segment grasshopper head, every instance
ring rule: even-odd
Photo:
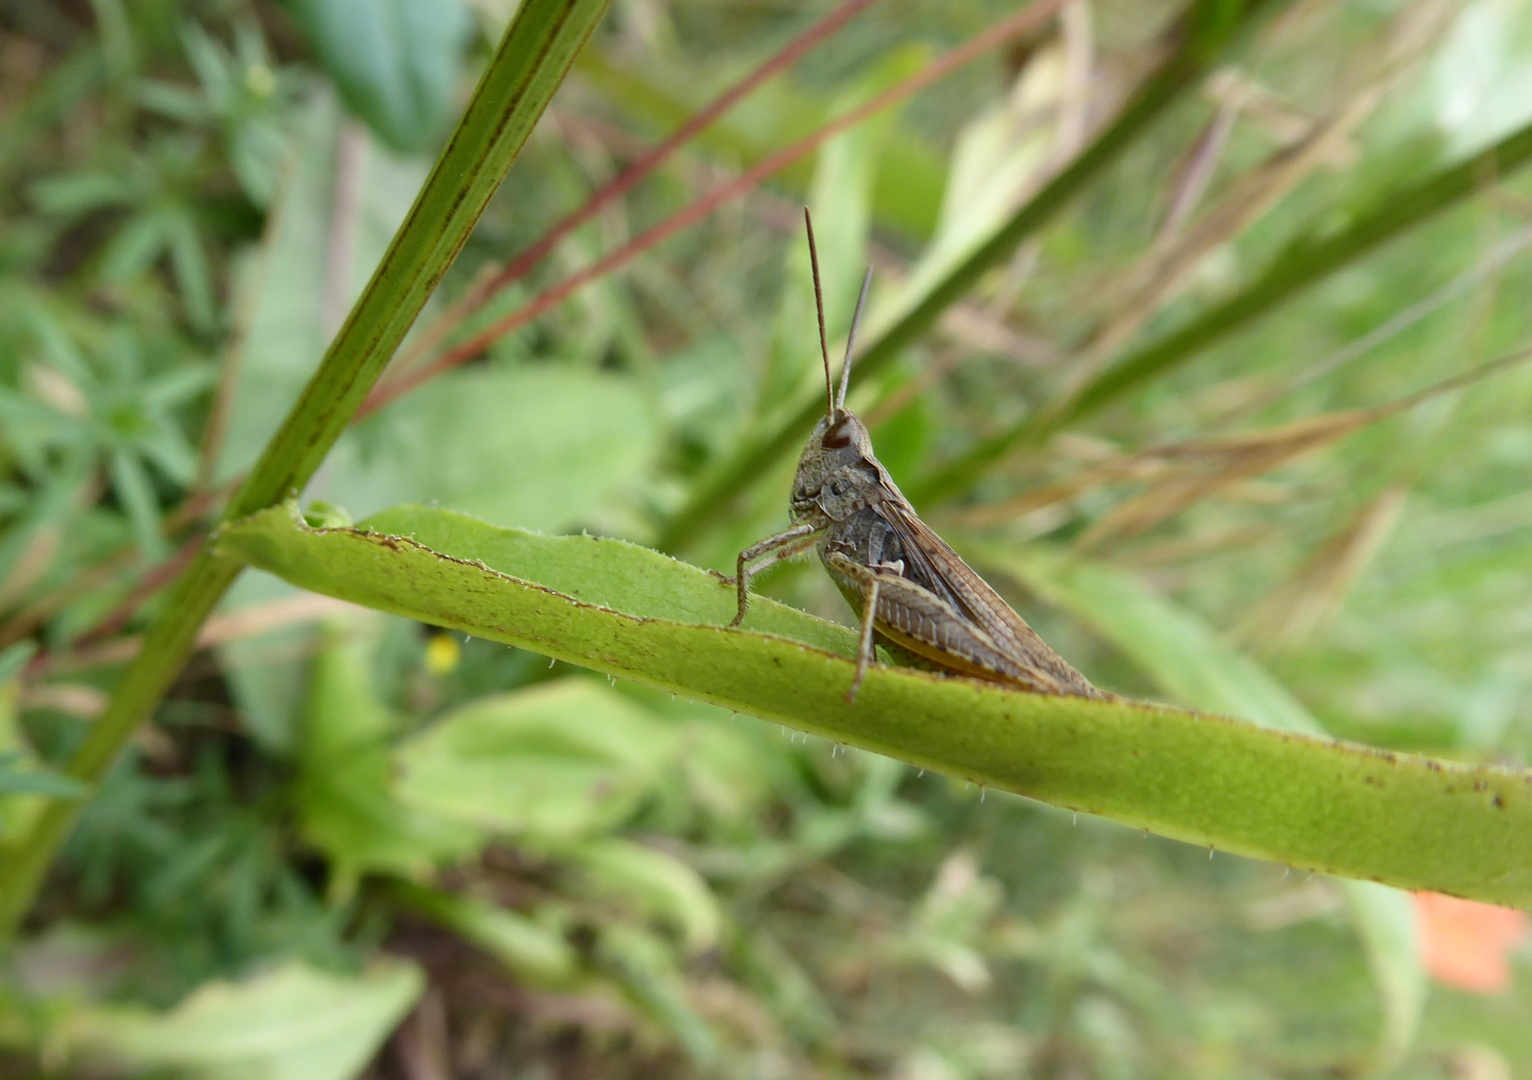
[[[821,420],[812,433],[800,460],[793,487],[791,508],[793,520],[845,521],[869,501],[870,493],[877,489],[880,473],[866,427],[854,414],[843,409]]]

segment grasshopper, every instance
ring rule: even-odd
[[[791,528],[747,547],[738,555],[736,575],[726,581],[737,588],[738,610],[731,626],[740,626],[747,612],[749,579],[763,568],[814,549],[837,587],[861,620],[856,672],[845,700],[853,702],[874,655],[875,638],[895,659],[918,667],[952,673],[1042,693],[1098,698],[1106,697],[1052,649],[917,514],[875,455],[866,426],[845,407],[855,336],[871,278],[870,268],[864,279],[850,329],[838,392],[831,376],[820,278],[811,217],[804,209],[827,391],[827,413],[814,429],[800,459],[791,495]]]

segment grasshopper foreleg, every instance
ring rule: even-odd
[[[796,556],[811,548],[817,539],[819,530],[813,525],[805,523],[760,541],[741,551],[738,557],[736,576],[725,581],[737,587],[738,612],[729,626],[739,627],[747,613],[749,579],[756,573],[777,562]],[[753,568],[748,564],[766,559]]]

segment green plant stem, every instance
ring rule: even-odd
[[[305,485],[380,375],[417,314],[460,249],[579,51],[605,11],[607,0],[526,0],[487,68],[465,112],[368,285],[335,338],[315,374],[229,506],[226,518],[240,517],[277,502]],[[169,688],[193,648],[200,627],[242,567],[205,547],[176,583],[105,710],[67,767],[67,775],[92,785],[100,781],[136,729]],[[5,859],[0,877],[0,938],[9,938],[32,901],[53,856],[79,813],[77,804],[53,801]]]
[[[1416,184],[1381,199],[1345,229],[1326,238],[1305,237],[1287,247],[1255,282],[1178,330],[1133,351],[1056,406],[1037,413],[981,443],[931,477],[912,485],[910,496],[923,500],[939,500],[963,493],[992,463],[1021,448],[1039,445],[1057,431],[1108,406],[1151,379],[1183,365],[1205,347],[1267,313],[1301,291],[1313,285],[1532,160],[1532,124],[1468,159],[1443,169]]]
[[[1036,234],[1150,126],[1186,89],[1195,83],[1255,16],[1288,0],[1195,0],[1180,23],[1181,42],[1146,77],[1116,120],[991,236],[948,274],[925,298],[868,342],[855,358],[855,369],[864,380],[893,361],[988,271],[1005,263],[1024,240]],[[745,487],[782,457],[796,452],[823,411],[820,396],[807,396],[801,408],[773,432],[739,452],[699,486],[689,502],[668,522],[657,543],[660,548],[674,551],[684,546]]]

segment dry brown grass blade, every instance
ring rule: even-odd
[[[975,527],[996,524],[1110,484],[1136,482],[1152,484],[1150,489],[1098,521],[1080,540],[1081,546],[1092,547],[1101,541],[1144,531],[1201,498],[1268,471],[1293,458],[1343,436],[1375,419],[1370,410],[1349,410],[1301,420],[1272,429],[1219,438],[1158,445],[1095,466],[1066,479],[1034,489],[999,504],[976,508],[953,518],[962,524]]]
[[[951,520],[969,527],[996,525],[1045,508],[1109,484],[1127,482],[1148,483],[1149,488],[1097,520],[1076,543],[1085,550],[1147,531],[1197,502],[1265,474],[1305,454],[1335,442],[1371,424],[1399,414],[1423,402],[1463,388],[1532,358],[1532,348],[1519,350],[1379,406],[1328,413],[1253,432],[1159,445],[1092,466],[1069,478],[1027,491],[1004,502],[951,516]]]
[[[1150,482],[1165,475],[1166,469],[1159,459],[1147,452],[1117,456],[1105,462],[1085,468],[1066,478],[1035,487],[1002,502],[978,506],[946,514],[943,519],[964,527],[979,528],[1001,524],[1066,501],[1086,492],[1111,484],[1129,482]]]
[[[1156,235],[1166,239],[1178,233],[1191,216],[1207,191],[1242,108],[1240,95],[1225,95],[1216,112],[1189,148],[1172,176],[1166,210]]]
[[[1076,542],[1080,550],[1093,550],[1149,530],[1204,499],[1227,492],[1246,481],[1268,473],[1302,455],[1343,438],[1378,418],[1371,411],[1349,410],[1306,419],[1279,428],[1222,439],[1181,443],[1145,451],[1142,456],[1175,466],[1143,493],[1121,504],[1095,522]]]
[[[1408,490],[1404,485],[1393,485],[1377,497],[1313,554],[1295,574],[1261,603],[1235,635],[1265,653],[1300,645],[1329,621],[1379,551],[1396,524],[1407,500]]]
[[[1532,246],[1532,226],[1527,226],[1504,238],[1474,264],[1426,296],[1406,307],[1375,328],[1300,370],[1274,387],[1247,396],[1209,421],[1212,428],[1229,426],[1258,413],[1313,382],[1329,375],[1404,332],[1457,298],[1500,275],[1509,264]]]
[[[1461,0],[1424,0],[1402,11],[1372,49],[1358,59],[1359,86],[1337,109],[1310,124],[1304,134],[1236,181],[1217,205],[1183,229],[1181,225],[1211,175],[1215,158],[1235,114],[1260,97],[1258,90],[1229,75],[1218,81],[1222,108],[1190,162],[1183,168],[1166,222],[1150,251],[1120,278],[1102,289],[1103,309],[1112,311],[1080,349],[1081,372],[1090,371],[1133,336],[1153,315],[1185,288],[1206,256],[1260,219],[1312,171],[1342,155],[1354,132],[1439,37],[1461,4]]]
[[[1364,427],[1399,414],[1423,402],[1463,388],[1531,358],[1532,349],[1522,349],[1385,404],[1366,409],[1337,411],[1256,432],[1149,448],[1138,455],[1184,466],[1164,478],[1158,484],[1099,519],[1077,542],[1082,549],[1089,549],[1145,531],[1203,499],[1227,490],[1241,482],[1268,473],[1302,455],[1346,437]]]
[[[17,706],[23,710],[48,709],[87,720],[94,720],[106,707],[109,697],[105,692],[96,687],[81,683],[50,683],[23,687],[17,698]]]
[[[205,623],[196,640],[196,649],[206,649],[288,626],[320,621],[328,618],[366,610],[345,602],[316,594],[304,594],[238,609],[211,618]],[[50,674],[117,665],[132,659],[140,650],[141,640],[137,635],[117,638],[77,651],[58,655],[40,654],[26,667],[25,676],[29,681]]]

